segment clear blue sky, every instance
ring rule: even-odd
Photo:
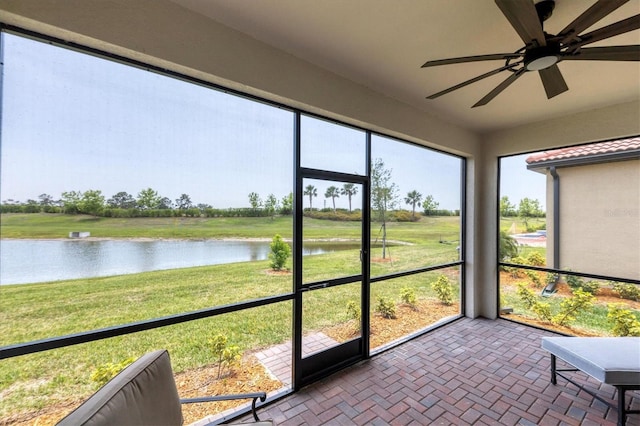
[[[0,199],[25,201],[46,193],[58,199],[63,191],[99,189],[106,198],[124,190],[135,197],[143,189],[150,187],[172,200],[186,192],[194,203],[204,203],[220,208],[249,206],[247,194],[255,191],[264,199],[270,192],[280,199],[292,191],[293,174],[292,157],[293,116],[291,112],[152,73],[15,36],[5,34]],[[374,136],[371,157],[383,159],[402,200],[412,189],[433,197],[445,209],[459,209],[460,159]],[[348,173],[364,173],[364,132],[307,117],[302,123],[303,166],[328,167]],[[515,203],[525,196],[537,198],[544,204],[544,177],[526,170],[523,161],[509,166],[509,172],[518,176],[504,182],[504,193]],[[323,206],[325,189],[332,183],[313,182],[319,189],[313,206]],[[345,196],[336,201],[338,207],[349,207]],[[354,208],[361,199],[354,197]]]
[[[546,205],[546,197],[545,192],[546,178],[543,174],[526,169],[526,160],[531,154],[519,155],[501,158],[501,170],[500,195],[509,197],[510,202],[517,207],[520,200],[526,197],[539,200],[540,204],[543,209]]]

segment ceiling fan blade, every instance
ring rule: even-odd
[[[471,107],[473,108],[485,105],[488,103],[516,80],[527,70],[523,67],[515,73],[513,74],[501,83],[484,97],[479,101]]]
[[[531,45],[534,40],[537,42],[538,46],[546,46],[546,40],[538,14],[533,1],[531,0],[494,0],[502,12],[523,41],[527,45]]]
[[[573,39],[577,39],[579,34],[627,2],[629,0],[599,0],[579,16],[558,34],[564,44],[568,43]]]
[[[640,61],[640,45],[631,45],[629,46],[608,46],[604,47],[582,48],[575,53],[561,56],[561,60],[584,60],[607,61]]]
[[[508,65],[491,71],[471,79],[456,85],[437,93],[431,95],[426,98],[428,99],[434,99],[443,95],[471,84],[496,74],[503,71],[514,67],[519,65],[523,62],[519,60],[519,62]]]
[[[554,65],[545,69],[539,70],[539,73],[545,90],[548,100],[566,91],[568,91],[568,87],[557,65]]]
[[[598,29],[583,35],[578,38],[577,46],[583,46],[598,41],[622,34],[640,28],[640,14],[639,14],[623,20]],[[570,49],[575,45],[571,45]]]
[[[517,58],[522,57],[522,54],[514,53],[500,53],[498,54],[480,55],[454,58],[438,60],[429,61],[423,64],[421,68],[443,65],[452,64],[472,62],[478,61],[501,60],[513,59]]]

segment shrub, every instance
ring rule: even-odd
[[[352,301],[348,301],[346,307],[347,311],[347,315],[349,319],[353,319],[359,321],[360,321],[361,317],[361,309],[360,307],[355,301],[351,300]]]
[[[522,301],[526,309],[530,309],[537,303],[537,299],[534,293],[527,287],[526,283],[520,282],[517,285],[517,294]]]
[[[208,341],[212,352],[212,353],[218,364],[218,369],[217,378],[220,379],[224,365],[230,370],[232,366],[239,362],[241,356],[240,349],[236,346],[228,346],[228,337],[222,334],[218,334]]]
[[[591,281],[585,282],[585,280],[578,276],[568,275],[567,274],[566,279],[567,284],[574,290],[579,289],[586,292],[593,294],[597,293],[599,289],[599,284],[595,281]]]
[[[640,301],[640,286],[633,284],[627,284],[615,282],[612,283],[613,291],[619,295],[620,298],[630,300],[636,301]]]
[[[291,249],[289,245],[285,242],[284,242],[279,234],[276,234],[271,242],[270,247],[271,252],[269,253],[270,265],[272,269],[277,271],[282,270],[287,260],[291,254]]]
[[[552,317],[552,322],[558,325],[565,326],[576,319],[576,315],[589,308],[593,305],[594,295],[581,289],[576,289],[573,293],[573,297],[564,299],[560,304],[560,312]]]
[[[581,289],[584,291],[595,295],[596,294],[598,293],[600,286],[598,282],[596,281],[591,280],[584,283],[582,285]]]
[[[509,235],[504,231],[500,231],[499,248],[499,260],[502,261],[506,259],[510,259],[518,255],[518,247],[517,243],[514,238]]]
[[[390,220],[400,222],[412,222],[419,221],[420,219],[420,215],[412,215],[412,212],[405,210],[399,210],[391,213],[390,218]]]
[[[545,283],[547,285],[557,283],[559,279],[559,275],[554,273],[548,273],[546,274]]]
[[[391,319],[396,319],[395,303],[394,302],[383,297],[378,297],[378,303],[376,307],[376,311],[384,318]]]
[[[525,274],[532,282],[536,288],[541,288],[542,284],[537,272],[532,270],[525,270]]]
[[[552,322],[553,320],[551,312],[550,304],[545,302],[536,302],[532,307],[532,309],[539,319],[543,321]]]
[[[569,286],[573,289],[581,288],[584,282],[584,280],[578,276],[570,275],[566,275],[566,281]]]
[[[534,266],[543,266],[546,264],[546,260],[540,253],[536,252],[530,252],[526,259],[529,265]]]
[[[99,388],[105,384],[114,377],[121,371],[129,365],[135,361],[135,358],[131,357],[124,360],[119,363],[107,363],[100,366],[91,374],[90,379],[98,384]]]
[[[580,289],[575,290],[572,297],[563,299],[560,305],[560,309],[556,315],[552,315],[550,303],[540,302],[533,292],[529,289],[525,283],[517,283],[517,293],[526,309],[531,309],[537,316],[540,320],[550,322],[558,325],[565,326],[576,319],[576,315],[592,306],[594,298],[592,294]]]
[[[443,304],[447,305],[451,305],[453,302],[452,286],[451,285],[448,278],[444,275],[440,275],[435,282],[431,284],[432,288],[436,293],[438,298]]]
[[[408,305],[413,309],[415,310],[417,301],[416,298],[415,289],[406,287],[401,289],[401,299],[404,303]]]
[[[626,306],[622,304],[608,304],[608,311],[607,318],[609,322],[613,323],[612,333],[616,336],[640,336],[640,322],[634,314],[629,309],[624,309]]]

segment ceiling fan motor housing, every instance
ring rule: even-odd
[[[524,57],[524,64],[527,71],[536,71],[545,69],[557,63],[560,57],[560,43],[547,41],[547,46],[534,47],[526,49]]]

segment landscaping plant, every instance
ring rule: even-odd
[[[405,287],[401,289],[401,299],[405,304],[409,306],[414,310],[416,310],[417,306],[417,302],[416,298],[415,289],[407,287]]]
[[[443,304],[447,305],[451,305],[453,302],[453,296],[452,287],[448,278],[444,275],[440,275],[435,282],[432,283],[432,288],[437,294],[438,298]]]
[[[640,301],[640,286],[633,284],[627,284],[616,282],[612,282],[612,287],[614,292],[618,294],[620,298],[630,300],[636,301]]]
[[[215,359],[217,360],[218,366],[217,380],[221,378],[222,372],[225,366],[230,370],[232,366],[239,362],[241,357],[240,350],[237,346],[228,346],[228,337],[222,334],[218,334],[208,341]]]
[[[608,311],[607,318],[613,325],[612,333],[616,336],[640,336],[640,322],[634,314],[629,309],[623,309],[627,306],[623,304],[608,304]]]
[[[391,300],[387,299],[383,297],[378,297],[378,303],[375,309],[383,318],[390,319],[395,319],[396,317],[395,303]]]
[[[273,239],[270,245],[270,249],[269,258],[271,262],[270,265],[271,268],[276,271],[282,270],[287,261],[291,254],[291,249],[289,245],[285,242],[279,234],[276,234]]]
[[[98,387],[100,387],[107,383],[121,371],[136,360],[133,356],[124,360],[119,363],[106,363],[100,366],[91,374],[90,378],[92,381],[97,383]]]

